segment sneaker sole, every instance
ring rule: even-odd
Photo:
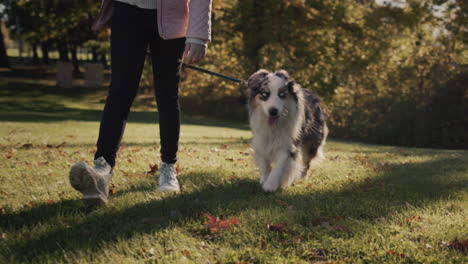
[[[89,170],[88,166],[84,163],[80,162],[71,168],[69,177],[70,183],[72,187],[83,194],[83,200],[90,206],[103,205],[107,205],[107,199],[101,193],[98,189],[98,186],[96,181],[96,177],[93,172]]]

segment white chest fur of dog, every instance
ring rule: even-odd
[[[265,70],[260,70],[251,76],[248,81],[249,97],[248,103],[249,115],[249,121],[253,135],[252,146],[255,152],[255,159],[260,171],[260,182],[264,191],[274,191],[281,187],[288,186],[301,176],[306,175],[311,159],[321,155],[321,148],[325,141],[325,138],[314,148],[310,151],[311,146],[310,135],[304,137],[305,134],[314,134],[307,130],[306,114],[307,104],[304,98],[304,91],[294,82],[289,80],[287,72],[281,70],[271,74]],[[314,124],[309,122],[311,127],[313,131]],[[326,124],[323,129],[326,133]]]

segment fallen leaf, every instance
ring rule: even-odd
[[[287,231],[286,223],[278,223],[280,224],[272,225],[268,224],[267,226],[270,231],[284,232]]]
[[[6,240],[8,236],[7,235],[6,233],[2,233],[1,235],[1,239]]]
[[[340,231],[349,232],[349,228],[347,226],[341,225],[337,225],[336,226],[332,226],[329,228],[333,230]]]
[[[227,158],[224,160],[230,161],[234,161],[234,159],[232,158]]]
[[[231,175],[230,178],[231,181],[235,181],[239,179],[237,176],[233,175]]]
[[[385,253],[388,255],[397,256],[403,258],[407,257],[406,256],[405,254],[396,252],[392,250],[389,250]]]
[[[22,144],[24,145],[20,146],[20,149],[28,149],[34,146],[32,145],[34,144],[29,143],[25,143],[27,144]]]
[[[412,216],[407,217],[406,220],[407,223],[412,222],[420,222],[424,219],[422,217],[418,216],[410,215]]]
[[[183,250],[180,252],[186,256],[190,256],[190,251],[186,250]]]
[[[207,246],[206,244],[203,240],[200,244],[200,248],[205,249],[209,248],[208,244]]]
[[[224,219],[220,219],[219,217],[215,217],[208,214],[204,214],[208,219],[209,220],[204,223],[208,225],[208,229],[212,232],[215,233],[220,231],[221,230],[230,230],[232,225],[239,225],[241,221],[236,218]]]
[[[425,246],[427,249],[432,249],[433,247],[428,243],[426,243]]]
[[[453,249],[458,250],[465,254],[468,253],[468,239],[462,240],[458,240],[456,237],[454,240],[453,239],[447,247]]]
[[[162,222],[163,222],[164,218],[160,217],[150,217],[148,218],[143,218],[142,222],[145,224],[158,224]]]
[[[50,199],[45,202],[49,205],[51,205],[55,204],[55,201]]]
[[[109,187],[109,195],[115,195],[117,191],[116,192],[116,187],[112,182]]]
[[[286,202],[281,200],[276,200],[275,202],[279,205],[282,206],[287,207],[290,205]]]
[[[225,149],[229,148],[229,146],[225,144],[220,147],[221,149]]]
[[[6,157],[6,159],[10,159],[14,156],[15,156],[17,152],[15,148],[10,148],[10,149]]]
[[[151,170],[146,173],[149,174],[155,174],[159,169],[159,168],[158,164],[152,164],[154,165],[149,164],[150,169]]]

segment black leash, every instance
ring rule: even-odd
[[[215,76],[221,78],[238,83],[242,85],[246,85],[246,81],[244,80],[239,79],[211,71],[195,66],[187,64],[182,62],[182,64],[181,62],[182,67],[187,68],[198,71]],[[146,55],[151,55],[151,52],[147,51]]]
[[[221,78],[228,80],[244,85],[246,84],[246,81],[235,78],[218,73],[207,70],[202,68],[184,63],[182,63],[182,65],[183,67],[199,71],[205,73]]]

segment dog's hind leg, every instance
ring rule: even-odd
[[[307,141],[302,144],[301,149],[302,156],[303,162],[303,170],[301,175],[302,179],[307,177],[308,170],[310,169],[310,166],[313,166],[318,163],[324,159],[323,150],[324,141],[323,140],[320,144],[316,142],[312,141]]]
[[[297,153],[293,153],[288,151],[289,152],[280,152],[277,156],[275,160],[275,166],[266,180],[262,185],[263,190],[268,192],[272,192],[277,190],[281,185],[282,187],[289,186],[296,179],[301,170],[298,162],[297,161],[300,157]]]
[[[271,166],[269,161],[263,155],[256,152],[255,155],[255,159],[258,167],[260,171],[260,184],[263,184],[267,179],[271,171]]]
[[[302,162],[303,168],[301,174],[301,178],[306,178],[310,167],[311,160],[315,157],[316,153],[316,150],[311,149],[311,148],[310,144],[303,144],[301,147]]]

